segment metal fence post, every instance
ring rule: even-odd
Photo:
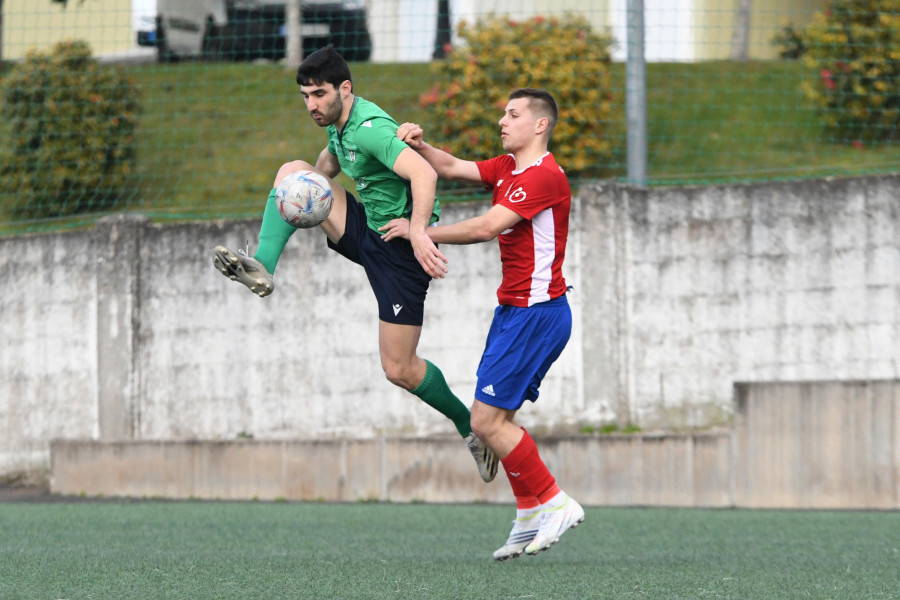
[[[647,124],[646,71],[644,51],[644,0],[627,0],[627,48],[626,71],[626,109],[627,131],[627,179],[629,183],[641,186],[647,186]]]
[[[302,60],[301,7],[301,0],[289,0],[286,5],[286,38],[285,42],[286,46],[285,65],[289,68],[296,68],[301,64]]]

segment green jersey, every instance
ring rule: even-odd
[[[391,170],[401,151],[408,146],[395,135],[399,124],[376,104],[356,96],[347,121],[340,132],[335,125],[328,125],[328,151],[337,157],[342,171],[355,181],[358,197],[365,207],[368,227],[375,230],[395,218],[404,217],[409,218],[412,210],[412,196],[410,183]],[[431,221],[435,222],[440,216],[439,202],[435,200]]]

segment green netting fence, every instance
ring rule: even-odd
[[[308,116],[293,75],[298,57],[331,42],[350,59],[356,93],[381,105],[399,121],[421,122],[428,140],[474,160],[499,152],[498,123],[508,91],[519,86],[545,87],[556,95],[562,114],[551,147],[576,184],[597,179],[629,181],[627,100],[637,84],[626,77],[629,28],[642,4],[647,185],[688,185],[875,174],[900,170],[900,0],[647,0],[643,1],[499,0],[208,1],[128,0],[2,0],[0,8],[0,235],[86,224],[109,212],[134,211],[159,219],[202,219],[258,216],[279,165],[294,158],[314,161],[326,137]],[[443,200],[472,196],[473,190],[445,186],[439,191]]]

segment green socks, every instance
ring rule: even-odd
[[[453,422],[459,433],[464,438],[472,432],[470,422],[470,411],[451,391],[440,369],[430,362],[426,360],[427,369],[424,379],[416,388],[410,391],[430,406],[434,408]]]
[[[263,264],[270,274],[274,274],[277,263],[290,237],[297,230],[293,226],[284,221],[278,211],[276,200],[276,188],[273,188],[269,194],[263,217],[259,238],[259,244],[256,252],[253,257]]]

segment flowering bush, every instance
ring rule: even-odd
[[[900,116],[900,0],[834,0],[827,3],[825,12],[817,13],[804,35],[807,63],[816,74],[816,80],[804,84],[805,93],[820,107],[826,128],[838,141],[860,145],[865,142],[883,142],[897,139]]]
[[[782,28],[773,38],[771,42],[778,50],[778,54],[781,59],[790,60],[794,60],[800,58],[805,55],[806,51],[803,31],[796,28],[793,23],[785,20],[782,24]]]
[[[432,144],[453,154],[474,159],[486,158],[503,152],[497,124],[507,103],[509,92],[521,87],[543,88],[553,94],[559,106],[560,118],[554,131],[550,149],[559,163],[571,174],[596,174],[602,172],[604,160],[612,155],[612,147],[609,134],[609,120],[612,104],[610,77],[610,37],[595,34],[585,17],[545,18],[539,16],[523,22],[493,18],[470,25],[464,22],[459,23],[458,34],[466,43],[456,48],[447,47],[446,59],[433,63],[432,69],[440,82],[420,97],[420,104],[429,111],[431,127],[426,126],[426,136]]]
[[[137,123],[138,100],[136,87],[117,68],[100,66],[91,56],[90,46],[82,40],[57,43],[49,54],[33,51],[14,67],[3,82],[3,103],[0,115],[9,127],[10,135],[0,161],[0,186],[16,200],[16,205],[7,207],[10,213],[22,217],[43,218],[65,215],[114,206],[131,170],[135,150],[134,133]]]

